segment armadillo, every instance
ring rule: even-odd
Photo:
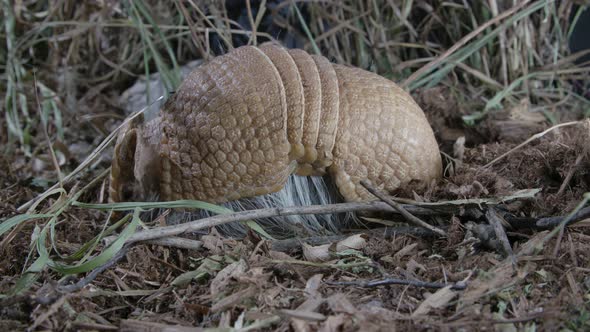
[[[145,122],[130,122],[119,134],[114,151],[110,182],[110,201],[115,202],[132,200],[139,201],[157,197],[161,200],[191,199],[214,203],[220,203],[277,192],[284,186],[289,176],[330,176],[345,201],[370,201],[375,199],[360,183],[364,178],[383,191],[391,192],[413,181],[429,184],[442,176],[442,163],[437,141],[424,113],[410,95],[392,81],[374,73],[358,68],[333,63],[323,56],[309,54],[301,49],[287,49],[275,44],[266,43],[259,46],[242,46],[216,57],[192,71],[164,104],[155,118]]]

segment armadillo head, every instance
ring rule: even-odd
[[[158,151],[160,134],[158,125],[159,117],[145,123],[143,116],[138,116],[122,128],[118,136],[114,151],[110,179],[109,198],[111,202],[136,201],[148,201],[157,198],[159,192],[161,165]]]

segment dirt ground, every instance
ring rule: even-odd
[[[60,275],[45,270],[31,289],[21,297],[1,299],[0,324],[7,330],[35,329],[50,330],[144,330],[163,331],[166,326],[233,327],[248,326],[265,330],[369,331],[374,330],[553,330],[560,329],[583,330],[589,327],[590,262],[585,250],[590,250],[590,220],[581,220],[556,236],[547,238],[550,231],[531,227],[530,223],[518,225],[518,217],[536,218],[569,214],[590,189],[589,154],[590,125],[588,121],[553,130],[487,167],[485,165],[548,126],[540,122],[512,120],[514,115],[500,115],[469,129],[455,124],[461,113],[458,103],[437,101],[446,97],[443,89],[429,89],[416,94],[416,99],[424,109],[447,156],[445,178],[434,187],[419,195],[410,189],[397,195],[432,202],[506,196],[519,190],[541,189],[533,198],[518,199],[494,205],[509,224],[504,226],[513,254],[508,257],[494,241],[494,233],[478,234],[477,225],[487,226],[486,217],[464,211],[431,219],[447,229],[448,237],[397,233],[393,227],[388,232],[367,230],[354,238],[353,250],[339,251],[332,241],[327,258],[314,262],[309,251],[319,248],[301,244],[276,250],[276,244],[251,234],[243,239],[224,238],[214,230],[201,237],[202,248],[197,250],[142,244],[130,248],[125,257],[83,288],[74,292],[55,292]],[[62,255],[72,253],[99,232],[105,213],[72,208],[56,228],[58,248]],[[0,176],[2,183],[0,217],[16,215],[16,206],[35,196],[35,184],[27,179],[29,163],[3,158]],[[0,248],[0,291],[5,294],[15,284],[25,265],[34,223],[29,223],[4,238]],[[433,288],[418,285],[396,284],[363,287],[362,282],[389,279],[442,283],[453,286]],[[511,124],[518,137],[501,137],[507,123]],[[85,195],[87,199],[99,197],[103,188],[99,186]],[[76,281],[78,277],[70,276],[66,284]],[[460,137],[468,138],[462,145]]]

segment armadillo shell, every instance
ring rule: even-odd
[[[321,89],[321,106],[320,123],[316,148],[318,156],[313,165],[314,175],[323,175],[325,169],[333,163],[333,155],[332,153],[335,143],[339,117],[339,94],[338,79],[333,66],[325,57],[317,55],[311,55],[318,69],[320,75]]]
[[[290,145],[287,139],[287,109],[285,91],[277,69],[263,52],[254,47],[241,47],[215,59],[191,73],[183,82],[167,108],[163,110],[161,151],[162,165],[161,193],[163,199],[192,199],[219,202],[258,195],[279,190],[291,172],[289,155]]]
[[[319,133],[322,101],[322,95],[321,91],[322,87],[319,71],[312,57],[304,51],[299,49],[290,49],[288,51],[296,64],[300,74],[304,91],[304,102],[305,106],[304,115],[303,135],[302,140],[305,152],[303,157],[299,160],[299,164],[296,173],[303,176],[312,175],[313,171],[312,163],[317,160],[317,150],[316,146]]]
[[[380,188],[390,192],[412,180],[428,182],[441,176],[441,157],[431,128],[423,112],[408,94],[391,81],[368,71],[334,64],[320,56],[312,56],[301,50],[285,50],[275,45],[264,45],[260,48],[249,46],[237,48],[203,65],[190,74],[162,110],[160,155],[162,172],[160,190],[162,199],[194,199],[218,203],[274,192],[282,188],[289,174],[312,175],[331,174],[343,197],[349,202],[374,199],[358,181],[367,179]]]
[[[364,201],[375,199],[359,182],[365,178],[380,188],[390,192],[413,180],[421,180],[427,183],[441,176],[442,163],[438,146],[431,128],[422,110],[409,95],[391,81],[385,78],[363,70],[334,64],[334,68],[338,77],[340,96],[340,106],[338,130],[334,150],[334,162],[329,170],[342,195],[349,201]]]
[[[278,71],[285,90],[287,107],[287,135],[291,148],[291,152],[290,159],[297,160],[303,157],[305,152],[302,142],[303,132],[303,122],[305,107],[304,89],[297,65],[287,50],[280,46],[269,42],[260,45],[260,49],[268,56]]]

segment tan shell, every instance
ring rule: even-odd
[[[276,45],[264,44],[259,48],[252,46],[239,47],[222,56],[217,57],[193,71],[164,106],[159,116],[146,124],[133,124],[121,133],[116,146],[111,177],[111,200],[144,199],[155,196],[162,200],[192,199],[218,203],[275,192],[281,189],[290,174],[307,175],[330,174],[342,195],[347,201],[363,201],[375,199],[358,182],[365,178],[380,188],[390,192],[414,179],[428,183],[441,177],[442,165],[438,146],[424,113],[408,94],[391,81],[368,71],[330,63],[326,58],[299,50],[288,50]]]

